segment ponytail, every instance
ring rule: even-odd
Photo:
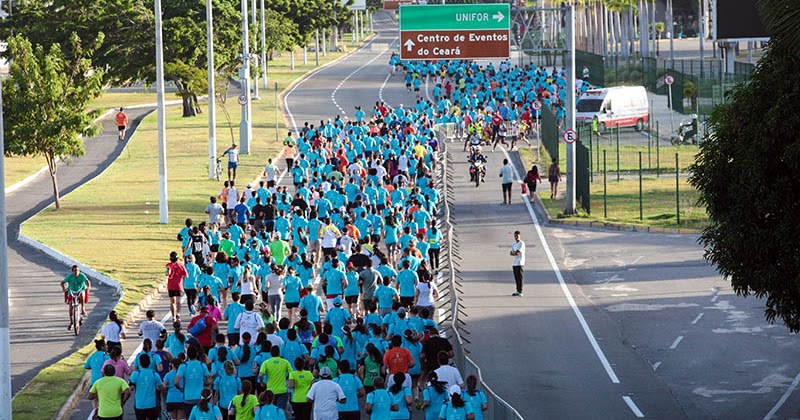
[[[240,404],[242,408],[243,407],[245,406],[247,398],[250,394],[252,385],[251,385],[250,381],[243,381],[242,384],[242,399]]]

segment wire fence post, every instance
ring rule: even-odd
[[[640,151],[638,152],[639,164],[639,217],[640,221],[643,220],[643,196],[642,173],[642,152]]]
[[[652,132],[651,127],[652,116],[651,114],[648,120],[648,141],[647,145],[648,161],[648,170],[652,170],[651,159],[651,150],[652,136]]]
[[[675,182],[676,192],[676,210],[677,224],[680,225],[680,202],[679,179],[679,155],[676,151],[675,156],[675,178],[676,184]]]
[[[607,218],[607,178],[606,155],[606,151],[604,148],[603,153],[603,200],[604,218]]]
[[[620,180],[620,143],[619,132],[620,128],[618,123],[617,125],[616,136],[616,162],[617,182],[621,181]]]
[[[593,156],[593,131],[590,125],[589,130],[589,158],[590,172],[589,170],[590,183],[593,182],[593,173],[594,169],[593,164],[594,161]]]
[[[660,122],[656,121],[656,163],[657,163],[656,167],[657,177],[660,177],[660,147],[659,145],[660,143],[659,138],[660,140],[659,133],[659,123]]]

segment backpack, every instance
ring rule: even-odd
[[[191,328],[190,327],[188,332],[193,336],[197,336],[203,332],[206,328],[206,320],[207,314],[206,317],[200,318]]]

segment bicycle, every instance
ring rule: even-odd
[[[80,329],[83,321],[83,317],[81,313],[81,302],[80,298],[86,291],[81,291],[79,292],[68,292],[68,304],[71,305],[70,321],[71,329],[77,337],[80,333]]]
[[[222,172],[221,159],[217,157],[216,161],[215,170],[215,178],[218,182],[221,181]]]

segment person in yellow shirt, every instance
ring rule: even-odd
[[[265,375],[267,379],[266,385],[267,389],[275,394],[274,404],[281,409],[285,410],[289,397],[287,383],[287,379],[292,369],[291,364],[280,356],[280,348],[277,346],[272,346],[270,350],[271,358],[265,361],[262,364],[259,370],[259,381],[262,381]]]

